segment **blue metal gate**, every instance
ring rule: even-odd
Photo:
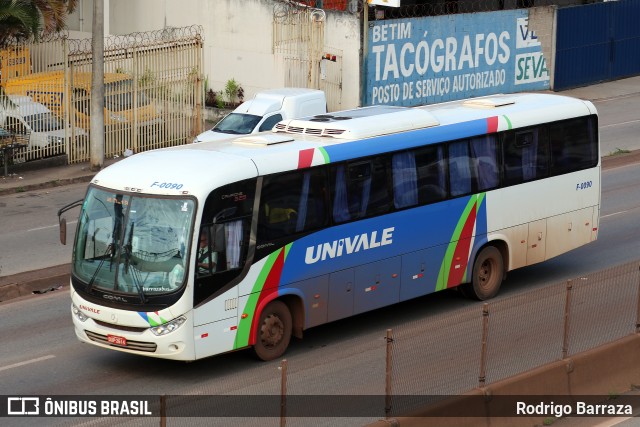
[[[561,8],[557,12],[556,58],[553,90],[561,90],[640,74],[640,25],[637,21],[640,17],[640,0],[622,0],[574,7]]]

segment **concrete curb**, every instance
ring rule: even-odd
[[[71,267],[69,263],[64,265],[57,266],[41,270],[0,277],[0,302],[6,301],[35,293],[45,293],[54,290],[61,290],[69,287],[70,273]]]
[[[0,189],[0,196],[36,190],[56,187],[85,182],[89,182],[95,175],[93,172],[91,175],[69,178],[59,179],[32,184],[27,184],[23,186],[16,187],[10,188]]]
[[[590,395],[593,400],[588,403],[600,403],[603,396],[618,395],[632,390],[636,384],[640,384],[640,366],[637,359],[640,349],[640,335],[634,334],[618,340],[553,363],[548,364],[492,384],[484,388],[476,388],[462,395],[451,398],[437,404],[429,405],[403,416],[380,421],[369,425],[369,427],[387,427],[391,425],[401,427],[420,427],[426,425],[435,425],[443,427],[473,427],[480,426],[503,427],[543,425],[550,416],[522,416],[518,417],[492,416],[492,414],[508,414],[516,412],[514,406],[504,407],[505,400],[494,399],[495,396],[519,396],[523,397],[540,396],[540,402],[551,403],[552,396],[577,397],[576,401],[585,401]],[[451,414],[462,414],[466,411],[485,415],[471,417],[451,416]]]

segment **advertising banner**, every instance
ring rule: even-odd
[[[365,91],[363,105],[381,105],[415,106],[493,94],[549,89],[549,71],[537,35],[528,27],[528,10],[520,10],[374,21],[369,24]]]

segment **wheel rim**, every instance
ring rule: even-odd
[[[480,266],[478,274],[478,283],[482,289],[489,289],[493,286],[493,282],[495,278],[495,263],[493,259],[485,259]]]
[[[277,346],[282,340],[284,335],[284,324],[280,318],[276,314],[271,314],[265,318],[261,328],[261,341],[264,347],[269,348],[273,348]]]

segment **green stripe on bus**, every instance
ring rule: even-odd
[[[476,213],[485,196],[485,192],[478,195],[471,196],[455,228],[446,251],[445,256],[442,262],[439,273],[436,286],[436,292],[447,288],[449,273],[449,269],[447,269],[447,265],[452,265],[453,257],[460,238],[461,233],[472,209],[475,204],[476,206]],[[466,270],[463,278],[466,279]]]
[[[254,285],[244,308],[239,314],[247,313],[247,317],[243,319],[241,316],[234,344],[234,349],[241,348],[247,346],[251,329],[251,327],[257,304],[259,299],[260,293],[273,266],[280,253],[281,250],[278,250],[269,255]]]
[[[512,124],[508,117],[505,115],[503,115],[503,116],[507,122],[508,128],[508,130],[511,130],[512,128]]]
[[[329,156],[324,147],[319,147],[318,150],[322,155],[324,159],[325,164],[326,164],[330,163],[330,159]]]

